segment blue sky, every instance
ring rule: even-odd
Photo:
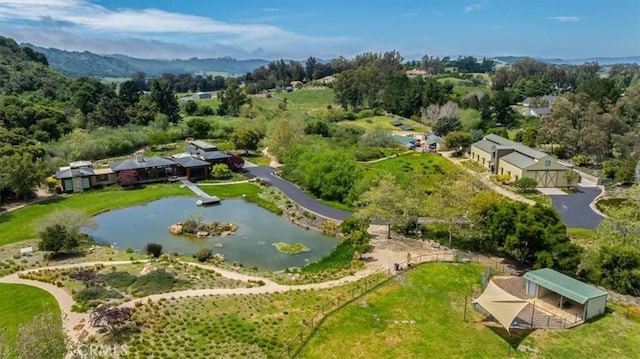
[[[40,46],[106,54],[118,53],[147,58],[177,58],[230,56],[238,58],[280,58],[303,59],[309,56],[329,58],[341,55],[348,57],[367,51],[398,50],[406,58],[418,58],[425,54],[436,56],[474,55],[479,56],[517,55],[522,56],[572,58],[634,56],[640,55],[640,0],[539,0],[531,1],[509,0],[321,0],[315,2],[298,0],[35,0],[0,0],[0,34]]]

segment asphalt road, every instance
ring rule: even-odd
[[[595,229],[603,219],[603,217],[591,209],[589,205],[600,193],[600,189],[596,187],[580,187],[579,192],[568,195],[551,195],[549,196],[554,206],[559,213],[563,221],[568,227],[575,228]]]
[[[343,220],[352,215],[352,213],[334,208],[323,204],[308,195],[295,185],[272,174],[278,170],[269,166],[259,166],[257,167],[253,167],[245,168],[249,174],[268,182],[277,188],[293,201],[307,210],[327,218],[338,220]]]

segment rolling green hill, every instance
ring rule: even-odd
[[[22,44],[21,46],[27,47],[44,54],[49,61],[50,66],[61,73],[73,77],[107,77],[111,78],[128,77],[133,73],[139,71],[143,72],[148,76],[156,76],[165,73],[179,74],[183,73],[200,74],[219,74],[238,75],[253,71],[255,68],[266,65],[269,61],[259,59],[245,60],[238,60],[230,57],[201,59],[195,58],[184,60],[139,59],[123,55],[100,55],[89,52],[64,51],[59,49],[38,47],[31,44]]]

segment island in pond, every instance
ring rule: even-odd
[[[304,252],[309,252],[311,249],[301,243],[292,243],[277,242],[272,244],[278,251],[283,253],[290,254],[296,254]]]
[[[239,226],[238,224],[229,222],[215,222],[209,223],[198,220],[188,220],[182,223],[180,222],[169,227],[170,233],[176,235],[188,235],[200,237],[219,236],[225,237],[233,234],[238,230]]]

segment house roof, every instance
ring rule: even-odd
[[[185,168],[202,167],[209,166],[210,164],[209,162],[190,156],[183,156],[179,157],[174,157],[173,160],[181,166]]]
[[[497,145],[510,146],[516,151],[521,153],[534,159],[539,159],[548,155],[543,152],[536,150],[522,144],[505,138],[495,134],[490,134],[485,136],[485,140],[492,142]]]
[[[177,163],[173,160],[161,157],[150,157],[146,158],[140,157],[140,159],[131,159],[120,162],[111,163],[109,166],[114,172],[135,169],[140,169],[158,167],[174,166]]]
[[[412,131],[413,129],[414,128],[410,125],[408,125],[404,124],[406,125],[402,125],[399,127],[406,131]]]
[[[522,169],[526,168],[536,163],[535,160],[527,156],[521,154],[517,152],[512,152],[500,158],[500,161],[504,161]]]
[[[392,137],[398,142],[405,145],[414,145],[415,139],[411,137],[399,135],[393,135]]]
[[[69,167],[73,168],[88,167],[92,167],[92,162],[90,161],[83,160],[79,161],[71,162],[69,165]]]
[[[210,152],[206,152],[199,154],[201,155],[199,156],[205,160],[211,160],[226,159],[232,157],[228,153],[220,151],[212,151]]]
[[[492,151],[492,147],[496,144],[492,142],[484,139],[474,143],[473,146],[479,148],[479,149],[488,153],[491,153]]]
[[[395,120],[391,121],[391,124],[394,126],[398,126],[402,125],[402,121],[398,120]]]
[[[208,142],[199,140],[195,140],[190,142],[195,148],[205,151],[213,151],[217,150],[217,146]]]
[[[550,114],[551,111],[550,108],[543,107],[545,108],[535,108],[531,110],[533,112],[539,116]]]
[[[443,138],[434,134],[429,134],[426,139],[426,143],[429,145],[440,143],[443,141]]]
[[[55,174],[56,178],[61,179],[92,176],[95,174],[93,169],[87,167],[77,168],[73,168],[65,167],[67,168],[62,168]]]
[[[544,268],[525,273],[523,277],[528,280],[563,296],[582,304],[586,303],[590,299],[606,296],[607,292],[592,286],[568,276],[548,268]]]

